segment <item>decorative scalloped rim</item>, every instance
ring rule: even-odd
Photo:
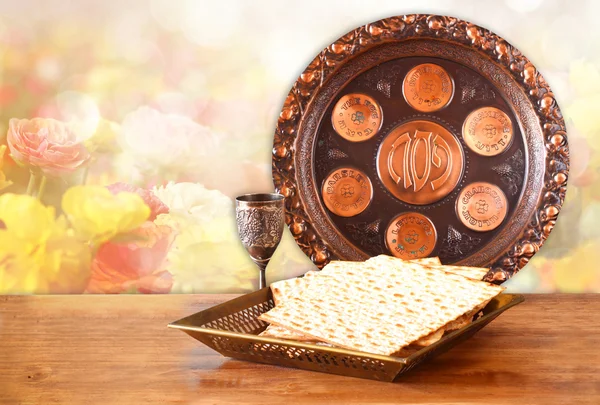
[[[338,257],[312,226],[296,187],[298,183],[294,165],[295,143],[301,118],[316,91],[329,79],[344,62],[365,51],[379,45],[415,39],[430,39],[448,41],[470,47],[486,55],[498,65],[510,73],[513,79],[528,96],[535,109],[543,133],[546,157],[544,180],[537,208],[518,238],[511,247],[490,262],[491,269],[485,277],[487,281],[502,283],[520,270],[541,247],[551,231],[564,201],[569,169],[569,153],[564,120],[551,90],[545,80],[528,59],[503,39],[490,31],[465,21],[452,17],[421,14],[413,14],[386,18],[360,27],[346,34],[325,49],[313,60],[295,83],[287,97],[280,115],[274,139],[272,168],[275,188],[286,197],[286,222],[298,244],[317,266],[321,267],[329,261]]]

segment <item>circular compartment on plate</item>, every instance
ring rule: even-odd
[[[426,257],[434,250],[437,239],[437,233],[433,222],[427,217],[421,214],[413,212],[407,212],[397,216],[391,221],[386,230],[385,237],[387,248],[394,256],[405,260],[409,260]]]
[[[456,204],[456,209],[457,215],[463,224],[474,231],[485,232],[495,229],[502,223],[506,216],[508,203],[505,195],[500,188],[492,184],[484,182],[478,182],[467,185],[459,194]]]
[[[379,178],[390,193],[403,202],[416,205],[424,205],[433,203],[440,200],[453,191],[460,180],[464,167],[464,156],[461,144],[451,132],[441,125],[432,121],[416,120],[403,123],[394,128],[385,138],[380,146],[377,157],[377,169]]]
[[[508,148],[512,142],[513,134],[512,122],[508,115],[498,108],[492,107],[482,107],[470,113],[465,120],[463,126],[463,138],[468,147],[474,152],[483,156],[494,156],[498,155]]]
[[[360,142],[368,140],[377,134],[381,126],[383,120],[381,107],[375,99],[367,95],[356,93],[351,93],[341,97],[334,107],[331,119],[333,127],[337,134],[349,141],[354,142]]]
[[[357,169],[346,167],[344,168],[339,168],[329,174],[322,186],[322,194],[325,205],[332,213],[342,217],[353,217],[363,212],[371,203],[373,192],[371,181],[365,173]]]
[[[402,89],[403,94],[406,101],[411,107],[420,112],[433,112],[441,109],[448,105],[452,98],[454,93],[454,85],[450,76],[446,70],[440,66],[432,63],[426,63],[413,67],[407,74],[404,79]]]

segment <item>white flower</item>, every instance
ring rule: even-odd
[[[210,190],[197,183],[177,183],[169,182],[166,186],[154,187],[152,192],[169,207],[170,212],[157,218],[158,223],[167,224],[178,230],[179,234],[175,244],[181,249],[195,243],[202,242],[216,242],[237,240],[237,234],[234,216],[234,208],[232,200],[217,190]]]
[[[166,186],[154,187],[152,192],[169,207],[171,213],[176,213],[189,219],[193,218],[198,221],[206,222],[221,216],[229,216],[233,218],[233,203],[231,199],[217,190],[210,190],[198,183],[193,183],[185,182],[179,183],[169,182]]]
[[[235,221],[235,212],[232,200],[217,190],[210,190],[198,183],[175,183],[171,182],[164,186],[153,188],[154,194],[169,207],[170,213],[158,215],[155,223],[169,225],[178,232],[168,256],[169,270],[173,276],[173,285],[172,292],[187,293],[236,292],[252,290],[252,282],[258,277],[258,270],[239,241]]]
[[[215,136],[210,129],[199,124],[187,117],[174,114],[164,114],[154,109],[143,106],[125,116],[122,126],[122,134],[119,140],[124,152],[129,155],[137,169],[146,174],[152,174],[161,173],[167,175],[179,174],[198,169],[202,164],[204,159],[213,155],[217,141]]]

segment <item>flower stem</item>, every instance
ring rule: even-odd
[[[37,199],[40,200],[41,200],[43,195],[45,191],[47,181],[47,177],[44,175],[42,175],[42,177],[37,194]]]
[[[86,184],[89,172],[89,165],[90,164],[86,165],[84,169],[83,176],[81,184],[84,185]]]
[[[32,171],[30,171],[30,175],[28,184],[26,192],[27,195],[33,196],[33,192],[35,185],[37,181],[37,175]]]

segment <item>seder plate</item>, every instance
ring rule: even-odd
[[[380,253],[407,259],[438,255],[443,263],[491,267],[486,279],[500,284],[519,270],[538,251],[554,226],[564,200],[569,166],[565,124],[554,96],[541,74],[520,52],[498,36],[478,26],[450,17],[427,15],[406,15],[382,20],[354,29],[321,52],[300,76],[287,97],[275,133],[273,153],[273,175],[276,188],[286,199],[286,221],[299,246],[320,267],[332,260],[363,260]]]

